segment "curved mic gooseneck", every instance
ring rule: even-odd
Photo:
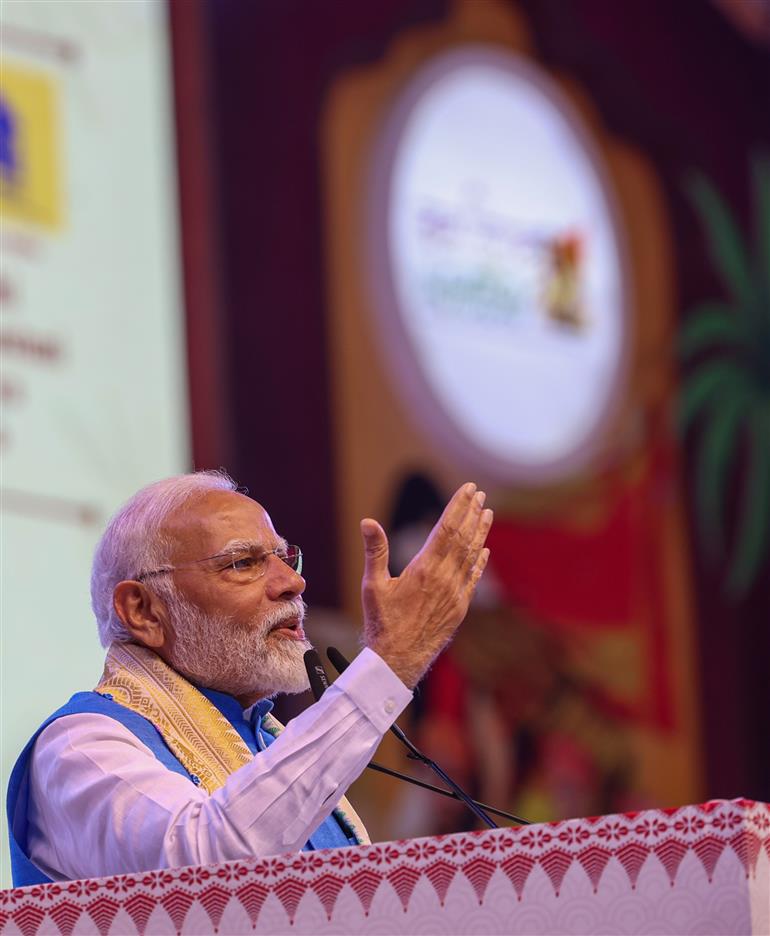
[[[368,768],[394,777],[419,787],[467,804],[466,799],[470,799],[463,791],[457,792],[452,781],[448,780],[451,790],[441,788],[372,761],[367,766]],[[303,658],[310,684],[312,694],[317,702],[329,686],[329,682],[317,651],[313,647],[305,652]],[[410,751],[410,758],[426,763],[435,770],[440,771],[440,776],[445,776],[440,768],[417,749],[397,725],[392,725],[390,729]],[[513,821],[521,825],[530,824],[530,821],[505,811],[474,800],[469,801],[482,812],[490,812]],[[336,648],[328,648],[327,655],[340,674],[350,664]],[[473,808],[474,816],[478,813]]]
[[[436,762],[422,753],[406,736],[397,725],[392,725],[390,729],[396,736],[408,749],[412,758],[417,760],[429,767],[444,782],[460,801],[462,801],[473,814],[490,828],[498,828],[496,824],[480,805],[475,802],[456,782],[452,780]],[[349,662],[336,648],[331,647],[327,648],[327,657],[340,674],[349,666]]]

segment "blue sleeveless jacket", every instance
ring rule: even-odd
[[[194,783],[198,777],[192,777],[167,746],[158,730],[146,719],[116,702],[111,697],[93,692],[82,692],[76,694],[41,725],[24,748],[15,765],[10,778],[7,799],[8,828],[13,884],[17,887],[52,881],[30,861],[27,839],[28,787],[29,766],[33,747],[39,735],[50,724],[64,715],[87,713],[105,715],[114,719],[132,732],[155,756],[166,768],[187,777]],[[276,740],[262,725],[262,719],[272,707],[272,702],[265,700],[258,702],[252,710],[250,720],[246,721],[238,701],[223,693],[207,689],[199,689],[229,721],[254,755]],[[303,850],[357,845],[357,839],[338,814],[332,814],[314,832]]]

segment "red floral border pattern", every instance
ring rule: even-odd
[[[0,891],[0,932],[11,923],[25,936],[33,936],[45,923],[45,931],[70,934],[86,913],[100,934],[107,934],[120,909],[129,915],[140,934],[145,932],[150,915],[161,906],[179,933],[191,909],[204,912],[216,932],[229,901],[237,900],[255,928],[267,895],[275,893],[292,925],[301,899],[312,892],[330,921],[341,890],[351,888],[366,915],[380,886],[391,887],[406,911],[417,882],[426,878],[442,906],[455,875],[464,875],[482,904],[491,876],[500,870],[521,902],[528,878],[537,865],[545,871],[557,896],[567,871],[577,863],[596,892],[609,861],[619,862],[626,874],[629,890],[635,889],[642,868],[650,858],[661,863],[673,886],[682,860],[690,852],[697,857],[710,883],[721,855],[728,849],[736,856],[748,877],[754,875],[762,849],[770,861],[770,805],[746,800],[720,801],[668,810],[656,810],[473,833],[465,833],[317,852],[309,852],[202,867],[191,867],[43,885]]]

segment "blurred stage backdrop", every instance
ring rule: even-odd
[[[1,11],[0,170],[2,205],[2,782],[26,737],[68,694],[98,681],[101,655],[88,605],[89,554],[109,513],[142,483],[191,467],[225,467],[270,511],[279,530],[305,549],[311,638],[355,652],[362,560],[357,521],[370,514],[387,525],[395,574],[418,548],[454,487],[470,478],[483,485],[496,512],[490,567],[464,627],[424,683],[403,723],[421,745],[482,800],[542,820],[736,796],[770,799],[770,122],[770,13],[764,0],[618,5],[610,0],[264,0],[115,0],[108,4],[6,0]],[[467,818],[450,804],[369,772],[352,793],[375,838],[389,838],[466,828]],[[414,771],[387,738],[378,759]],[[305,698],[280,705],[287,718]]]

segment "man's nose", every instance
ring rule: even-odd
[[[266,589],[267,596],[273,600],[289,600],[302,594],[306,586],[305,579],[274,553],[268,557],[268,566],[265,573]]]

